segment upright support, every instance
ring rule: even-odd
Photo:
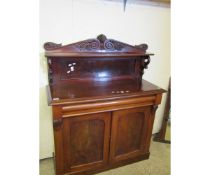
[[[155,134],[154,138],[153,139],[154,141],[158,142],[169,143],[169,144],[172,143],[168,140],[165,140],[165,136],[168,122],[169,118],[170,108],[171,104],[170,103],[171,95],[171,91],[170,80],[169,82],[169,86],[168,91],[167,98],[165,106],[164,114],[161,128],[159,132]]]

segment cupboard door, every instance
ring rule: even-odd
[[[145,153],[144,152],[144,151],[146,144],[148,122],[150,117],[150,107],[143,107],[139,108],[127,109],[113,112],[112,123],[111,141],[110,148],[110,163],[114,163],[129,159],[138,157]]]
[[[81,116],[77,116],[73,118],[65,118],[64,121],[63,135],[64,149],[64,172],[78,172],[95,169],[102,167],[107,164],[108,160],[109,141],[110,135],[110,121],[111,115],[108,111],[107,113],[101,113],[85,115]]]

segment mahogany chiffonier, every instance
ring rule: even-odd
[[[142,79],[142,75],[150,62],[150,56],[153,55],[146,52],[147,48],[146,44],[134,46],[111,39],[107,39],[105,35],[100,35],[95,39],[90,39],[64,46],[50,42],[44,43],[45,52],[48,62],[48,70],[49,86],[47,87],[48,97],[48,103],[52,106],[55,149],[55,163],[56,175],[73,174],[71,175],[88,174],[92,174],[131,163],[149,158],[149,149],[154,119],[156,110],[161,101],[162,94],[164,90]]]

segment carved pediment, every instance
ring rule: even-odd
[[[116,53],[123,53],[132,54],[130,53],[137,54],[145,54],[148,47],[147,44],[143,44],[135,46],[130,45],[113,39],[107,39],[105,35],[102,34],[97,37],[98,38],[93,39],[89,39],[75,43],[62,46],[62,44],[58,44],[50,42],[45,43],[44,46],[45,49],[47,53],[105,53],[103,54],[109,53],[107,54]]]

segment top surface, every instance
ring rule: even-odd
[[[137,86],[135,81],[131,79],[129,80],[130,79],[123,81],[113,81],[109,84],[106,83],[108,82],[101,82],[96,85],[92,84],[80,83],[70,85],[68,84],[57,85],[52,86],[48,86],[48,101],[50,105],[69,104],[75,104],[87,102],[95,102],[100,101],[111,100],[127,98],[143,96],[148,95],[152,95],[160,93],[166,92],[165,90],[145,80],[142,80],[142,83],[140,87]]]

